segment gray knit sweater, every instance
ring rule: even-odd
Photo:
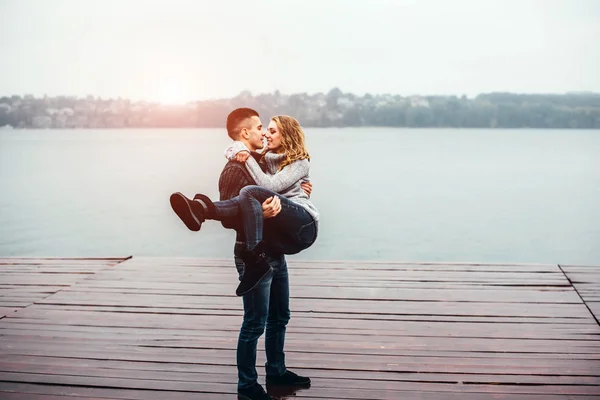
[[[319,216],[318,211],[302,188],[301,184],[310,180],[309,169],[310,171],[310,163],[307,159],[294,161],[279,171],[279,167],[285,158],[285,154],[280,154],[269,152],[262,158],[266,163],[266,173],[262,170],[257,162],[253,157],[249,157],[245,164],[247,169],[257,185],[278,193],[301,206],[309,213],[318,224]],[[239,151],[249,151],[244,144],[238,141],[234,141],[232,145],[226,150],[225,154],[228,159],[232,160]]]

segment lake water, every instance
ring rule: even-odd
[[[600,131],[403,129],[385,128],[307,129],[307,140],[312,159],[313,201],[321,213],[320,236],[314,246],[293,258],[332,260],[367,260],[600,264]],[[0,131],[0,256],[181,256],[231,258],[234,233],[211,220],[197,233],[188,231],[169,208],[169,194],[179,190],[191,196],[199,191],[218,198],[217,180],[225,160],[222,153],[229,141],[223,129],[162,130],[92,130]]]

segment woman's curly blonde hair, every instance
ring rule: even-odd
[[[307,159],[310,160],[310,156],[305,146],[305,134],[298,121],[293,117],[285,115],[280,115],[271,118],[276,124],[281,135],[281,145],[277,152],[278,153],[284,153],[286,157],[280,166],[280,170],[297,160]]]

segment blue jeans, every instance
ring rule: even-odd
[[[258,376],[256,368],[257,341],[266,329],[265,343],[266,357],[266,375],[280,376],[286,371],[284,349],[286,327],[290,318],[289,299],[289,281],[286,261],[284,254],[276,257],[267,257],[274,271],[266,278],[261,281],[256,288],[243,296],[244,316],[238,340],[237,351],[238,388],[248,388],[257,383]],[[241,276],[245,265],[239,255],[245,246],[243,242],[237,242],[234,250],[236,267]]]
[[[264,239],[265,243],[272,253],[295,254],[311,246],[317,238],[317,227],[313,218],[304,208],[279,194],[259,186],[252,185],[244,187],[236,197],[228,200],[214,202],[215,208],[215,214],[214,219],[237,217],[241,216],[245,235],[247,250],[252,250]],[[277,196],[281,199],[281,212],[275,217],[264,220],[262,208],[262,204],[268,197]]]

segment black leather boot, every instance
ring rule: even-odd
[[[211,219],[215,217],[216,213],[215,205],[214,204],[211,199],[207,196],[202,194],[196,194],[194,197],[194,201],[200,201],[204,206],[203,208],[206,214],[205,216],[207,219]]]
[[[247,251],[242,255],[242,259],[244,262],[244,270],[242,278],[236,290],[236,296],[242,296],[253,289],[272,271],[272,267],[269,265],[263,242],[260,242],[253,250]]]
[[[170,197],[170,203],[173,210],[190,230],[195,231],[199,231],[203,222],[205,221],[205,212],[202,206],[199,202],[188,199],[186,196],[179,192],[175,192]]]

